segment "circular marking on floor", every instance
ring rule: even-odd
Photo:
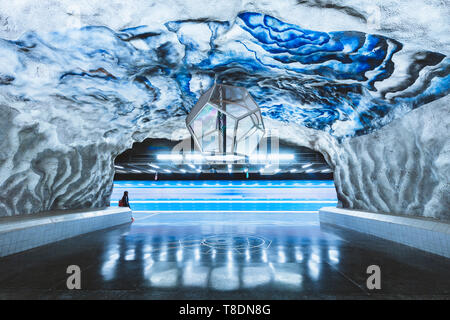
[[[244,251],[260,249],[266,249],[271,245],[271,241],[260,236],[244,234],[224,233],[226,234],[217,234],[205,236],[201,239],[197,239],[187,238],[179,242],[185,248],[191,248],[199,245],[207,251],[202,250],[202,253],[208,253],[212,250],[219,254],[224,253],[230,250],[235,251],[242,254]]]

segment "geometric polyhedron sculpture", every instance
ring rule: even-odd
[[[186,125],[192,136],[195,143],[201,152],[205,153],[251,155],[264,135],[264,125],[259,107],[245,88],[220,84],[216,84],[202,95],[189,114],[186,119]]]

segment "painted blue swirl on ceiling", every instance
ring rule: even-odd
[[[445,55],[432,51],[406,52],[402,43],[384,36],[352,31],[326,32],[307,30],[264,14],[246,12],[238,15],[234,21],[191,20],[167,22],[163,27],[140,26],[116,32],[106,27],[89,26],[76,30],[43,34],[29,32],[16,41],[0,40],[0,88],[19,101],[45,100],[49,103],[57,103],[67,108],[113,108],[115,118],[135,112],[134,121],[148,121],[157,117],[161,123],[168,118],[187,114],[198,98],[215,81],[243,86],[250,91],[261,107],[265,117],[326,131],[338,138],[368,133],[411,110],[450,93],[450,61]]]
[[[285,23],[272,17],[255,13],[244,13],[239,16],[244,23],[242,27],[253,36],[258,44],[275,60],[279,61],[289,70],[304,74],[318,75],[328,79],[339,80],[351,79],[366,83],[370,90],[374,90],[373,83],[389,77],[394,69],[394,64],[391,59],[394,53],[402,49],[402,45],[398,42],[378,35],[369,35],[359,32],[316,32],[302,29],[297,26]],[[367,71],[376,71],[369,80],[366,76]],[[297,61],[302,66],[294,66]]]

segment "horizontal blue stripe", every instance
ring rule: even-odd
[[[325,206],[333,206],[333,204],[315,203],[309,203],[305,204],[301,203],[263,203],[265,204],[257,203],[179,203],[134,203],[130,201],[131,210],[142,211],[287,211],[316,211]],[[116,203],[111,205],[116,206]]]
[[[182,181],[178,180],[172,181],[122,181],[114,181],[114,188],[222,188],[226,187],[239,188],[259,188],[263,187],[268,188],[334,188],[334,182],[327,180],[310,180],[312,181],[304,180],[288,180],[290,181],[264,180],[247,182],[243,181],[225,181],[220,180],[206,181],[196,181],[188,180]]]
[[[258,199],[239,200],[219,199],[181,199],[161,199],[153,200],[145,199],[141,200],[137,199],[132,199],[133,203],[161,204],[172,204],[176,203],[185,204],[189,203],[192,204],[206,203],[210,204],[214,203],[225,204],[246,203],[269,204],[279,203],[280,204],[293,203],[297,204],[302,203],[331,203],[333,204],[337,202],[336,200],[302,200],[296,199],[292,200],[282,199],[277,200],[275,199],[264,199],[266,200]],[[118,199],[114,201],[118,203]]]

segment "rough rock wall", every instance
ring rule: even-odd
[[[137,141],[150,137],[178,139],[185,136],[184,118],[203,90],[207,89],[215,80],[245,86],[261,106],[266,121],[284,137],[322,152],[330,164],[342,169],[337,186],[343,205],[363,208],[363,199],[370,210],[384,211],[386,207],[376,199],[367,199],[351,188],[350,183],[358,183],[358,173],[343,154],[346,147],[351,159],[353,141],[349,137],[371,133],[395,119],[401,119],[412,110],[450,93],[450,60],[448,56],[448,6],[437,0],[427,2],[371,1],[365,4],[358,1],[236,1],[232,2],[166,1],[132,1],[126,5],[119,1],[89,1],[75,6],[73,1],[25,0],[20,2],[4,1],[0,3],[0,118],[0,216],[32,213],[59,208],[74,208],[107,205],[111,187],[114,157]],[[369,23],[378,9],[381,16],[380,25]]]
[[[450,98],[447,96],[413,111],[370,134],[349,139],[339,145],[339,150],[335,152],[333,161],[335,165],[334,176],[338,197],[342,207],[346,208],[367,210],[373,212],[383,212],[436,218],[450,222]]]
[[[287,126],[276,120],[266,119],[266,125],[281,138],[296,144],[308,147],[322,153],[329,165],[333,168],[335,184],[340,207],[367,211],[435,218],[445,221],[450,221],[450,97],[446,96],[412,111],[402,117],[393,121],[384,127],[369,134],[345,139],[340,142],[334,137],[326,132],[295,125]]]
[[[124,116],[111,127],[111,123],[102,121],[103,117],[114,117],[114,108],[109,115],[105,110],[88,110],[84,107],[83,118],[75,105],[71,108],[58,110],[46,104],[35,105],[37,113],[29,115],[35,111],[26,102],[22,110],[0,102],[0,168],[0,217],[21,214],[28,214],[57,209],[71,209],[109,206],[113,183],[115,157],[129,147],[135,141],[141,140],[148,136],[167,137],[177,137],[176,132],[184,124],[184,118],[168,120],[162,129],[150,121],[144,121],[140,124],[132,121],[134,115]]]

